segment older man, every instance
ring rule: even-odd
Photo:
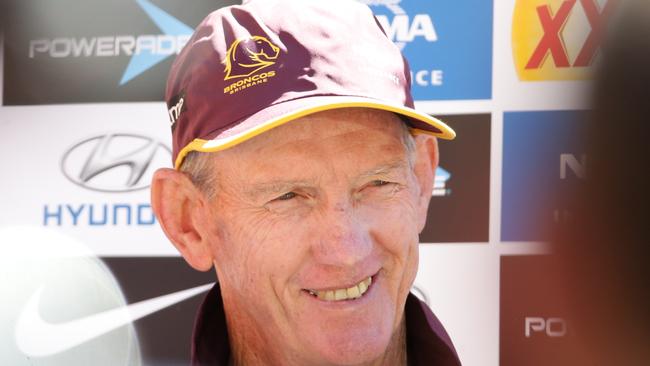
[[[152,204],[165,233],[192,267],[206,272],[214,266],[218,280],[197,315],[192,349],[194,364],[243,365],[456,365],[460,363],[449,337],[431,311],[409,292],[418,268],[418,236],[425,224],[438,159],[436,137],[452,139],[455,133],[442,122],[413,110],[408,66],[400,52],[385,35],[367,7],[353,1],[255,0],[214,12],[201,23],[171,69],[166,96],[172,125],[174,168],[157,170],[152,185]]]

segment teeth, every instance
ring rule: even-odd
[[[360,295],[360,290],[357,285],[347,289],[346,291],[347,293],[347,297],[350,298],[358,298]]]
[[[334,295],[334,291],[326,291],[325,294],[324,299],[327,301],[334,301],[335,299]]]
[[[362,281],[358,286],[359,292],[361,294],[365,293],[368,287],[366,283]]]
[[[349,288],[324,291],[308,290],[311,295],[316,296],[321,300],[330,301],[339,301],[359,298],[367,291],[369,287],[372,282],[372,277],[368,277],[359,283]]]
[[[339,289],[335,291],[335,301],[347,299],[347,294],[346,289]]]

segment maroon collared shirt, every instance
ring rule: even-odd
[[[409,294],[406,302],[405,309],[407,340],[407,354],[409,366],[457,366],[461,365],[455,349],[450,338],[441,323],[424,302],[420,301],[415,295]],[[191,365],[205,365],[228,366],[231,354],[224,310],[218,282],[206,296],[197,314],[193,335],[191,352],[192,358]]]

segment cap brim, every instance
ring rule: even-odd
[[[443,122],[431,116],[401,105],[395,105],[371,98],[347,96],[314,96],[305,98],[295,99],[270,106],[244,119],[226,130],[215,131],[213,136],[209,135],[202,138],[196,138],[180,151],[175,162],[175,168],[178,169],[186,155],[191,151],[208,152],[214,152],[224,150],[250,139],[264,132],[304,116],[323,111],[345,108],[368,108],[393,112],[409,118],[410,130],[415,134],[426,134],[449,140],[454,139],[456,135],[454,131]]]

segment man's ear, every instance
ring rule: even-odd
[[[431,199],[435,177],[435,172],[438,165],[438,147],[436,138],[428,135],[420,134],[415,136],[414,135],[416,146],[414,171],[420,190],[418,200],[417,212],[418,222],[418,231],[422,232],[426,223],[429,203]]]
[[[203,194],[199,191],[185,174],[169,168],[163,168],[156,171],[152,179],[151,192],[151,198],[152,208],[164,232],[191,267],[197,270],[206,271],[212,267],[213,261],[210,243],[207,237],[207,228],[203,227],[206,221],[201,219],[207,215],[209,210]]]

